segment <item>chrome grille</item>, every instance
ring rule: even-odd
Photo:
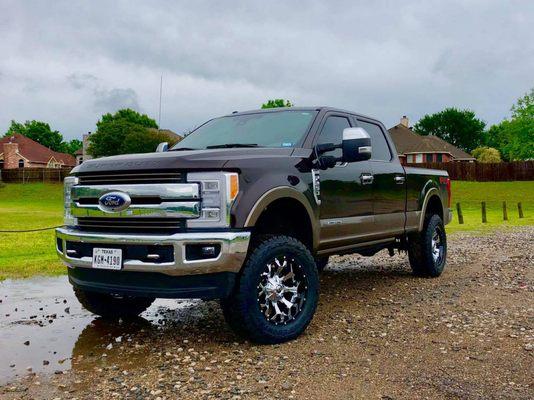
[[[185,223],[183,219],[171,218],[131,218],[127,219],[121,218],[102,218],[85,217],[81,218],[78,218],[78,228],[83,230],[94,231],[125,232],[130,231],[148,233],[159,233],[163,232],[170,233],[183,231],[185,227]]]
[[[87,185],[99,185],[122,184],[134,184],[157,183],[181,183],[185,182],[184,178],[184,174],[177,172],[157,172],[123,171],[115,173],[89,173],[81,174],[78,176],[80,184]]]

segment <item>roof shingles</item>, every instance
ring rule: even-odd
[[[58,162],[66,166],[76,166],[76,160],[72,155],[64,153],[56,152],[41,144],[20,134],[13,134],[15,135],[5,137],[0,139],[0,152],[2,149],[4,143],[18,143],[18,153],[30,162],[38,164],[46,164],[53,158]]]

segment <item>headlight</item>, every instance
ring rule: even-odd
[[[78,178],[73,176],[69,176],[64,179],[64,224],[68,226],[72,226],[77,225],[77,219],[71,215],[71,210],[72,200],[71,195],[71,191],[72,187],[78,183]]]
[[[202,201],[200,218],[188,220],[187,227],[230,227],[230,209],[239,191],[238,173],[214,172],[200,172],[198,173],[188,173],[188,182],[198,182],[200,186]]]

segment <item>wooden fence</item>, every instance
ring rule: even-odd
[[[18,169],[4,169],[0,170],[0,181],[12,183],[46,182],[53,182],[62,183],[64,178],[69,175],[71,168],[20,168]]]
[[[534,180],[534,161],[523,161],[520,162],[484,163],[457,162],[437,163],[427,163],[407,164],[407,166],[423,168],[428,168],[446,170],[452,180],[477,181],[521,181]]]

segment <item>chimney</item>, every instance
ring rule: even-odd
[[[20,158],[17,153],[19,149],[18,144],[19,143],[11,142],[4,143],[3,147],[4,161],[4,169],[11,169],[18,168],[18,163]]]
[[[400,120],[400,125],[405,126],[403,127],[409,128],[409,120],[404,114]]]

